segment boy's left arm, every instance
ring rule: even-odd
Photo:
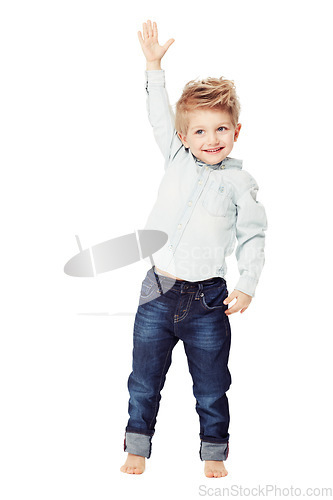
[[[238,263],[238,268],[240,273],[240,277],[234,290],[225,300],[224,303],[228,304],[236,298],[235,304],[226,310],[225,314],[229,315],[239,311],[243,313],[250,304],[255,294],[255,290],[265,261],[264,251],[265,243],[265,232],[267,229],[267,219],[264,206],[256,200],[257,194],[259,188],[254,178],[248,172],[243,171],[244,184],[238,194],[236,202],[237,217],[236,224],[236,236],[238,241],[238,245],[235,253]]]

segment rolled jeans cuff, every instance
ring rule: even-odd
[[[216,443],[204,441],[201,441],[200,452],[199,452],[201,460],[208,460],[223,461],[227,459],[229,451],[229,442],[223,443]]]
[[[149,458],[151,454],[151,442],[152,436],[134,432],[129,432],[125,431],[124,447],[124,451],[136,455],[143,456]]]

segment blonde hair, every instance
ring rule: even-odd
[[[189,113],[199,109],[219,109],[229,112],[233,126],[236,127],[239,117],[240,109],[241,109],[234,82],[223,77],[218,78],[208,77],[209,78],[199,80],[197,79],[189,81],[184,87],[180,99],[176,102],[175,121],[175,129],[183,135],[187,135],[189,123]]]

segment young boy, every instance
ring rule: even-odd
[[[205,476],[210,477],[222,477],[228,475],[224,465],[229,449],[229,411],[226,393],[231,383],[231,376],[227,366],[231,339],[229,315],[239,311],[243,313],[248,307],[254,294],[264,262],[264,245],[267,222],[264,206],[256,200],[258,185],[252,176],[242,169],[242,161],[228,156],[240,133],[241,125],[238,121],[240,107],[233,82],[222,78],[188,82],[177,104],[175,122],[165,88],[165,76],[160,64],[163,56],[174,40],[170,39],[163,47],[158,44],[157,25],[149,20],[143,26],[143,35],[138,31],[139,40],[147,61],[146,74],[147,110],[156,140],[165,160],[165,173],[160,186],[158,196],[145,228],[161,230],[168,234],[168,243],[154,255],[155,265],[148,271],[141,288],[140,301],[135,319],[133,339],[133,369],[128,380],[130,417],[125,431],[124,450],[129,453],[121,472],[141,474],[145,467],[145,457],[149,458],[162,389],[171,360],[172,350],[180,338],[183,342],[193,383],[193,390],[200,422],[200,457],[205,463]],[[224,277],[226,273],[225,257],[233,252],[236,237],[238,242],[236,253],[240,277],[233,292],[229,295]],[[231,308],[227,306],[233,299],[237,300]]]

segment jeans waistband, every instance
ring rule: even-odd
[[[159,280],[168,285],[168,288],[175,287],[178,289],[184,288],[186,289],[197,288],[201,288],[205,285],[210,285],[222,283],[226,284],[226,280],[221,277],[213,277],[205,280],[195,281],[179,280],[160,274],[155,271],[155,265],[147,272],[156,278],[155,279],[158,283],[158,279]]]

